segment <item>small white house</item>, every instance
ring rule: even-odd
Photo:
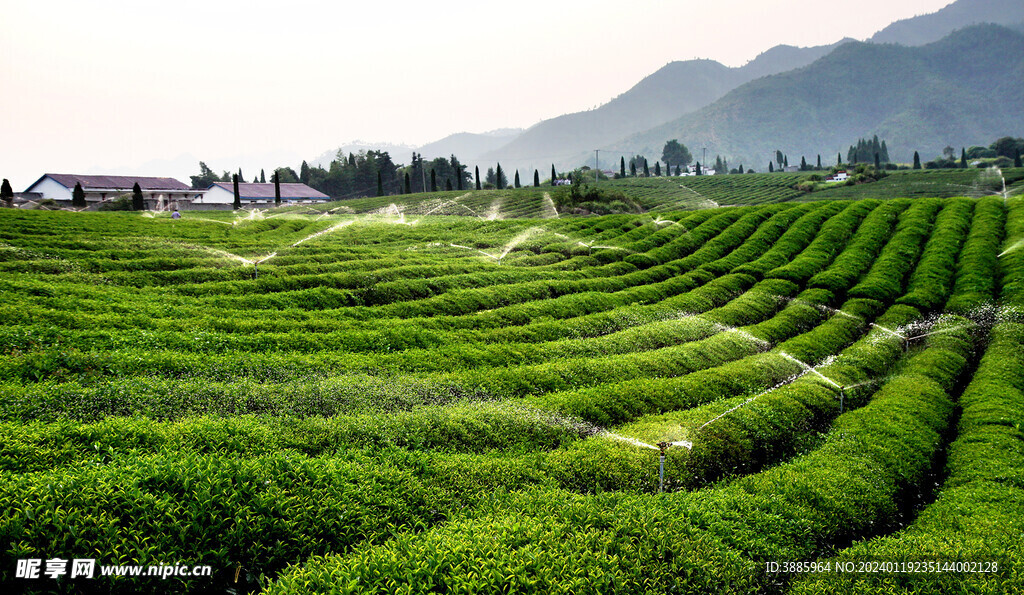
[[[239,183],[240,202],[245,206],[269,206],[275,204],[275,189],[273,183]],[[329,196],[301,183],[280,183],[281,203],[312,203],[330,201]],[[217,182],[204,191],[202,197],[192,202],[196,205],[231,205],[234,201],[233,183],[228,182]]]
[[[827,182],[842,182],[846,181],[849,177],[847,171],[839,171],[834,174],[827,176],[824,181]]]
[[[139,185],[148,208],[177,208],[179,203],[186,205],[201,194],[201,191],[194,190],[176,179],[155,177],[60,174],[47,173],[26,189],[25,194],[30,193],[41,200],[50,199],[63,203],[71,203],[74,186],[80,183],[88,205],[93,206],[133,192],[134,184]]]

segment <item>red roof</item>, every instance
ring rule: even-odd
[[[301,183],[280,183],[282,199],[329,199],[329,196]],[[241,199],[275,199],[274,183],[239,183],[239,194]],[[233,194],[233,183],[218,182],[209,187],[217,186]]]
[[[32,187],[44,178],[48,177],[70,189],[74,187],[79,182],[84,190],[97,189],[105,189],[131,191],[137,182],[143,191],[189,191],[191,187],[173,178],[130,176],[80,175],[74,174],[45,174]]]

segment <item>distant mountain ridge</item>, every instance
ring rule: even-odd
[[[765,75],[781,72],[809,64],[849,40],[844,40],[831,45],[805,48],[778,46],[763,53],[742,67],[730,68],[712,60],[696,60],[672,62],[642,80],[626,92],[596,109],[568,114],[540,122],[528,129],[509,144],[480,156],[483,162],[502,162],[507,169],[545,166],[549,161],[563,167],[580,152],[603,148],[626,135],[658,125],[709,104],[741,84]]]
[[[745,166],[764,171],[776,148],[787,154],[793,164],[821,153],[824,163],[834,162],[836,152],[842,152],[859,138],[876,134],[887,141],[891,158],[908,162],[916,149],[923,158],[932,158],[949,144],[954,144],[958,154],[961,146],[973,144],[987,145],[1000,136],[1024,134],[1024,33],[996,25],[977,25],[959,30],[939,42],[919,47],[856,42],[847,44],[807,67],[753,81],[736,89],[710,106],[618,142],[632,152],[658,157],[665,140],[675,138],[692,147],[707,147],[709,155],[722,154],[735,166],[742,160]]]
[[[934,42],[945,37],[956,30],[973,24],[990,23],[1014,27],[1024,26],[1024,0],[958,0],[933,13],[896,21],[878,32],[867,40],[873,43],[894,43],[910,46],[916,46]]]

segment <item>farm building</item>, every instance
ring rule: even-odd
[[[50,199],[62,203],[71,203],[72,193],[76,183],[80,184],[84,192],[87,204],[91,206],[131,193],[136,182],[140,186],[147,208],[169,208],[184,207],[194,199],[201,195],[201,191],[194,190],[184,183],[172,178],[129,176],[85,175],[69,174],[53,174],[47,173],[26,189],[22,196],[34,200]]]
[[[258,206],[266,206],[273,205],[275,201],[275,194],[274,183],[239,183],[239,189],[240,199],[243,205]],[[302,183],[281,183],[280,187],[282,203],[308,203],[328,201],[330,197]],[[233,184],[228,182],[215,183],[205,190],[201,198],[196,199],[192,204],[199,205],[231,205],[234,200]]]
[[[825,182],[842,182],[846,181],[849,177],[847,171],[839,171],[834,174],[830,175],[825,178]]]

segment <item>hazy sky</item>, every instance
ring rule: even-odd
[[[738,67],[777,43],[804,46],[827,44],[845,37],[864,39],[894,20],[936,11],[953,0],[861,0],[854,5],[821,0],[734,0],[700,1],[618,0],[367,2],[177,0],[173,2],[0,0],[0,172],[19,192],[45,172],[85,173],[102,169],[137,175],[147,162],[183,158],[194,165],[166,164],[167,174],[187,182],[201,158],[216,169],[254,168],[292,165],[355,139],[420,145],[460,131],[480,132],[503,127],[527,127],[545,118],[596,107],[621,93],[668,62],[701,57]]]

